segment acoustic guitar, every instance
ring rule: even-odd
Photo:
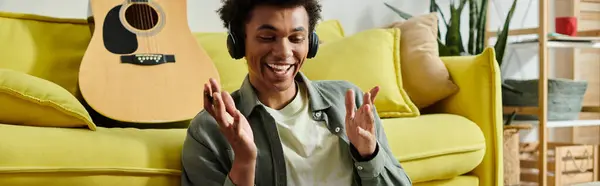
[[[111,119],[124,122],[141,123],[158,123],[184,121],[192,118],[203,109],[203,85],[210,77],[219,81],[219,76],[216,68],[212,61],[195,39],[188,25],[186,0],[91,0],[89,22],[92,38],[81,62],[79,76],[79,88],[86,103],[99,114]]]

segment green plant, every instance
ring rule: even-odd
[[[487,14],[488,0],[460,0],[458,7],[455,4],[454,0],[450,0],[450,16],[447,20],[438,4],[434,0],[430,0],[430,12],[434,12],[439,13],[447,30],[443,40],[438,28],[437,38],[439,53],[440,56],[476,55],[486,49],[484,45],[485,41]],[[502,28],[498,31],[497,40],[494,46],[496,54],[496,61],[501,67],[506,47],[510,22],[516,7],[518,0],[514,0],[509,11]],[[467,47],[463,47],[463,38],[460,31],[461,18],[460,16],[467,2],[469,5],[469,29]],[[383,3],[402,18],[408,20],[413,16],[386,3]],[[503,91],[505,90],[513,92],[517,94],[522,94],[524,93],[509,85],[502,83],[501,87]],[[504,125],[510,125],[516,116],[515,111],[507,119]]]
[[[450,16],[448,20],[439,7],[435,0],[430,0],[430,12],[435,12],[440,14],[447,31],[443,40],[438,28],[438,40],[439,56],[473,55],[480,54],[484,49],[486,27],[488,0],[460,0],[458,7],[455,5],[455,1],[451,1],[450,8]],[[518,0],[514,0],[502,28],[498,33],[498,38],[494,48],[496,54],[496,60],[501,66],[508,37],[509,25],[511,20]],[[461,22],[460,16],[464,8],[467,3],[469,3],[469,29],[467,47],[463,47],[463,38],[460,32]],[[387,3],[383,3],[402,18],[405,19],[409,19],[413,16],[392,6]]]

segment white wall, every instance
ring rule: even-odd
[[[370,28],[383,26],[402,19],[386,7],[383,3],[386,2],[413,15],[427,14],[429,10],[429,0],[321,0],[323,7],[323,19],[338,19],[348,35]],[[8,11],[28,13],[67,18],[85,18],[88,14],[88,0],[0,0],[0,11]],[[188,0],[188,10],[189,24],[193,32],[204,31],[225,31],[215,11],[219,8],[221,0]],[[536,49],[520,49],[513,52],[509,49],[506,54],[506,61],[502,68],[504,77],[515,78],[534,78],[538,77]],[[511,23],[511,28],[531,28],[537,26],[537,14],[538,0],[518,0],[518,5]],[[490,30],[496,30],[501,27],[513,0],[490,0]],[[468,4],[462,14],[461,32],[466,36],[468,32]],[[436,0],[447,17],[450,2],[460,0]],[[532,37],[514,37],[509,40],[527,39]],[[554,31],[553,19],[550,19],[550,31]],[[440,30],[444,34],[446,29],[441,25]],[[469,38],[463,37],[465,43]],[[551,11],[553,6],[551,2]]]
[[[321,0],[323,7],[323,19],[339,19],[349,35],[365,29],[382,26],[401,19],[386,7],[384,6],[383,2],[387,2],[397,7],[414,15],[428,13],[429,1],[425,0]],[[0,11],[8,11],[28,13],[59,17],[72,18],[84,18],[87,16],[88,0],[0,0]],[[220,0],[188,0],[188,9],[189,23],[192,31],[224,31],[215,12],[220,5]],[[509,5],[514,0],[494,0],[501,4],[502,13],[506,14]],[[467,32],[468,26],[468,11],[463,11],[463,31]],[[447,11],[450,0],[437,0],[442,8]],[[526,26],[530,26],[535,24],[537,20],[529,16]],[[498,19],[491,17],[492,25],[498,25]],[[518,11],[514,17],[522,16],[524,11]],[[520,4],[526,4],[524,0],[520,0]],[[538,6],[536,2],[534,7]]]
[[[401,19],[385,6],[382,2],[386,2],[413,15],[427,14],[429,10],[429,0],[321,0],[323,7],[323,19],[338,19],[348,35],[367,29],[382,26]],[[87,18],[88,0],[0,0],[0,11],[8,11],[28,13],[67,18]],[[219,8],[221,0],[188,0],[188,7],[189,25],[193,31],[224,31],[215,11]],[[504,77],[515,78],[537,78],[538,74],[537,64],[537,49],[521,49],[511,52],[509,48],[505,57],[506,61],[502,68]],[[538,0],[518,0],[517,8],[511,23],[511,28],[529,28],[536,27],[538,22],[537,12]],[[502,24],[513,0],[490,0],[490,25],[490,30],[497,30]],[[468,6],[463,12],[461,29],[465,37],[468,33]],[[449,16],[448,10],[450,2],[459,0],[437,0],[445,15]],[[535,133],[529,135],[525,134],[524,138],[531,140],[536,139]],[[553,19],[549,19],[550,23],[550,31],[554,31]],[[509,40],[527,39],[532,37],[514,37]],[[445,27],[440,27],[442,35],[445,31]],[[549,10],[553,9],[552,2]],[[551,11],[549,17],[553,17]],[[464,37],[465,43],[468,38]]]

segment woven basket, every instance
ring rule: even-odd
[[[504,185],[507,186],[518,185],[520,182],[520,170],[519,147],[519,131],[516,129],[511,129],[513,128],[507,129],[505,125],[503,133],[503,148],[504,181]]]
[[[566,79],[557,78],[555,79],[548,79],[548,120],[556,121],[559,120],[574,120],[578,119],[582,108],[583,97],[587,89],[587,81],[577,81]],[[527,106],[538,107],[538,79],[522,80],[506,79],[504,83],[513,87],[517,90],[523,92],[523,94],[521,94],[506,90],[502,91],[503,106]],[[514,118],[517,120],[536,120],[538,119],[537,115],[518,115]]]

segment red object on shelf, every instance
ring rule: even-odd
[[[576,36],[577,34],[577,18],[575,17],[557,17],[555,20],[555,29],[557,33],[572,36]]]

